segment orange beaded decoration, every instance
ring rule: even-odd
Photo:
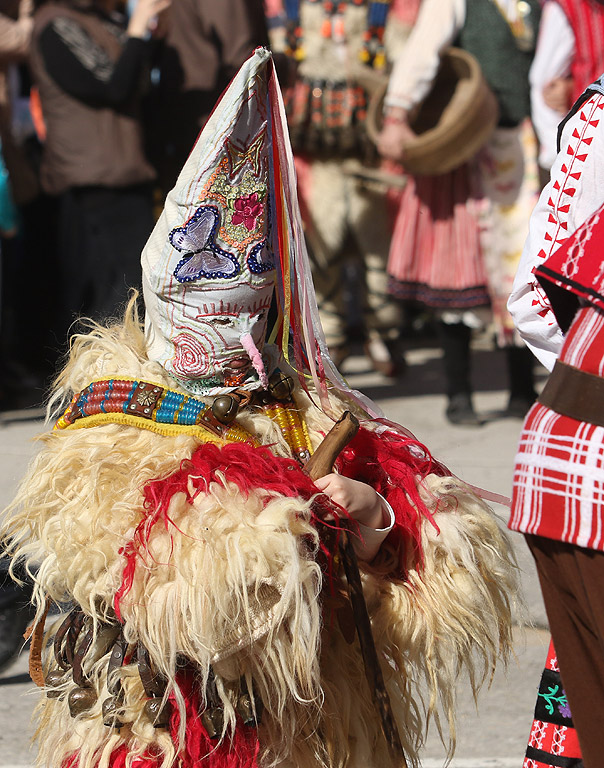
[[[300,464],[306,464],[312,453],[312,447],[307,428],[292,399],[286,402],[272,401],[264,404],[264,411],[272,420],[276,422],[284,438],[292,451],[293,455]]]

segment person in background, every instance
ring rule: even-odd
[[[4,1],[0,5],[0,146],[2,169],[2,196],[0,202],[0,330],[0,410],[6,410],[16,405],[28,382],[20,352],[25,339],[19,340],[17,330],[26,335],[30,346],[35,347],[23,324],[17,322],[22,319],[16,286],[20,284],[20,269],[25,256],[31,255],[25,252],[17,205],[28,205],[38,194],[38,185],[34,170],[28,165],[20,137],[14,129],[13,83],[18,77],[16,67],[25,61],[28,55],[33,24],[31,0],[23,0],[19,3]]]
[[[46,129],[46,137],[41,165],[41,183],[45,192],[57,199],[59,208],[59,250],[60,298],[65,314],[62,332],[66,341],[67,326],[78,316],[85,315],[98,320],[114,315],[126,301],[129,289],[140,285],[141,275],[137,255],[153,226],[151,185],[156,173],[145,156],[140,112],[151,34],[161,28],[162,13],[169,7],[169,0],[139,0],[127,25],[117,10],[116,0],[91,0],[87,2],[51,2],[40,6],[35,15],[30,64],[39,93]]]
[[[559,738],[553,740],[551,759],[546,753],[550,736],[541,722],[533,726],[526,765],[582,765],[586,768],[600,768],[604,744],[600,722],[604,706],[604,506],[602,492],[604,485],[604,383],[604,286],[602,282],[604,242],[604,136],[601,116],[604,105],[604,76],[586,90],[562,125],[559,152],[551,170],[551,180],[542,193],[531,220],[528,236],[508,306],[523,340],[552,375],[525,419],[515,463],[510,529],[524,533],[536,563],[564,690],[549,681],[550,703]],[[568,749],[565,730],[571,714],[578,733],[582,764],[577,750]]]
[[[364,351],[373,368],[390,377],[402,369],[404,362],[399,350],[400,308],[387,292],[386,264],[391,233],[391,222],[384,193],[369,188],[349,174],[346,162],[352,159],[371,162],[373,151],[366,132],[368,97],[367,82],[380,76],[386,78],[386,64],[397,56],[405,42],[418,6],[417,0],[391,2],[315,2],[300,0],[283,3],[284,30],[279,38],[275,33],[274,50],[283,52],[289,60],[289,81],[282,81],[298,176],[298,188],[321,318],[330,350],[336,363],[340,366],[350,353],[350,342],[355,335],[364,337]],[[350,329],[345,274],[347,268],[356,272],[358,286],[354,328]],[[272,15],[277,13],[276,2],[270,2]]]
[[[539,142],[539,163],[542,185],[549,181],[549,172],[556,155],[558,125],[573,103],[588,85],[596,80],[604,70],[604,4],[598,0],[547,0],[543,9],[535,57],[530,72],[532,119]]]
[[[14,274],[13,265],[8,261],[17,255],[6,246],[17,236],[18,224],[15,193],[21,203],[29,202],[36,193],[35,180],[33,191],[31,185],[31,170],[24,165],[19,145],[13,134],[9,79],[11,67],[25,60],[28,52],[33,25],[31,0],[23,0],[19,3],[0,2],[0,135],[3,177],[0,204],[0,235],[1,239],[0,267],[0,410],[4,409],[8,402],[7,386],[9,382],[7,373],[13,362],[9,356],[13,348],[13,339],[8,337],[6,318],[15,305],[11,295],[16,287],[8,277]],[[0,555],[0,671],[9,665],[23,643],[23,633],[34,614],[29,603],[32,593],[32,584],[27,579],[19,586],[8,575],[9,560]],[[21,578],[26,574],[19,571]]]
[[[499,124],[492,138],[471,163],[442,176],[409,178],[396,218],[388,265],[391,292],[404,301],[418,301],[436,312],[448,395],[447,417],[453,424],[476,425],[482,423],[472,404],[470,344],[473,329],[483,326],[486,309],[491,302],[499,344],[505,348],[510,384],[507,416],[522,417],[535,399],[531,357],[515,338],[513,326],[505,307],[528,224],[528,218],[537,195],[537,178],[526,172],[526,159],[531,150],[525,122],[530,110],[528,73],[534,49],[540,6],[537,0],[523,3],[482,0],[423,0],[414,29],[391,75],[386,99],[385,120],[379,145],[382,156],[404,162],[404,144],[415,137],[409,125],[409,114],[427,95],[438,70],[441,54],[454,43],[475,56],[499,104]]]
[[[243,62],[257,46],[269,46],[263,0],[173,0],[170,11],[170,22],[159,64],[161,75],[158,98],[160,109],[155,123],[160,151],[158,162],[161,188],[164,195],[171,189],[198,135],[222,93]]]

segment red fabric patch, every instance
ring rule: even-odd
[[[520,532],[538,535],[596,550],[604,550],[604,447],[602,443],[601,428],[554,412],[537,402],[527,414],[520,439],[515,463],[513,500],[509,527]],[[587,305],[578,311],[566,336],[559,358],[562,362],[591,374],[602,376],[602,348],[604,344],[604,315]]]

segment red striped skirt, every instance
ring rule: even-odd
[[[489,301],[486,274],[481,253],[479,223],[480,199],[475,195],[476,185],[469,167],[465,165],[451,172],[437,177],[410,177],[400,197],[391,244],[388,266],[390,292],[398,298],[418,301],[433,308],[468,308],[487,305]]]

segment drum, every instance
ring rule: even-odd
[[[439,69],[431,90],[426,98],[410,116],[410,126],[418,136],[405,145],[403,163],[406,171],[415,175],[439,175],[455,169],[471,158],[489,139],[498,122],[498,107],[496,99],[486,82],[476,59],[468,52],[452,47],[442,55]],[[374,93],[368,109],[367,130],[371,139],[376,143],[382,124],[383,103],[387,85],[383,85],[379,92]]]

